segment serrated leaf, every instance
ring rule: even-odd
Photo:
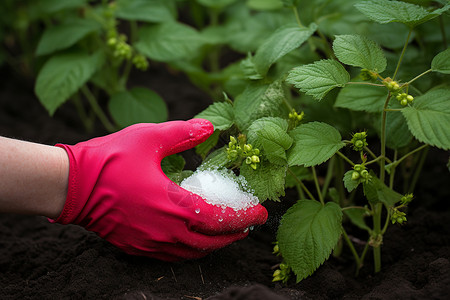
[[[393,22],[399,22],[405,24],[411,28],[423,23],[440,15],[450,8],[450,4],[445,5],[444,7],[433,11],[429,11],[421,6],[409,3],[399,1],[379,0],[368,0],[355,4],[355,7],[368,17],[373,20],[381,24]]]
[[[357,188],[360,182],[359,180],[353,180],[352,178],[352,174],[354,170],[349,170],[344,174],[343,181],[344,185],[348,192],[352,192],[353,190]]]
[[[100,29],[100,24],[91,20],[81,19],[76,20],[65,23],[46,29],[43,34],[39,41],[36,52],[36,55],[44,55],[52,53],[59,50],[65,49],[73,45],[90,33],[94,32]]]
[[[317,61],[312,64],[305,65],[297,67],[290,71],[286,81],[292,84],[301,91],[319,100],[320,100],[331,90],[336,87],[343,87],[350,80],[350,76],[343,66],[338,61],[328,59],[330,60],[323,60]]]
[[[219,130],[215,130],[214,132],[207,140],[200,144],[195,147],[195,152],[200,155],[203,159],[205,159],[207,155],[211,150],[213,148],[217,145],[220,136],[220,132]]]
[[[286,25],[276,30],[257,50],[253,59],[255,65],[257,70],[260,75],[265,75],[272,64],[289,52],[299,47],[314,33],[317,28],[317,25],[313,23],[308,27],[299,27],[298,24],[294,24]]]
[[[28,8],[27,12],[31,12],[32,16],[36,18],[40,18],[44,15],[48,14],[52,14],[63,10],[70,9],[78,8],[86,4],[87,0],[73,0],[69,1],[53,0],[42,0],[38,1],[33,1],[27,4]]]
[[[289,149],[293,141],[291,137],[287,134],[288,124],[286,120],[279,118],[267,117],[256,120],[248,129],[248,141],[255,147],[263,151],[262,153],[271,163],[281,165],[286,165],[286,150]]]
[[[285,99],[285,94],[280,81],[276,81],[275,83],[269,84],[252,83],[247,86],[243,93],[236,97],[234,103],[235,121],[240,130],[244,131],[256,120],[263,117],[275,117],[289,113],[284,103]]]
[[[109,110],[114,120],[122,127],[126,127],[133,124],[140,123],[158,123],[166,121],[168,116],[168,112],[166,104],[162,98],[158,94],[151,90],[144,88],[137,87],[128,91],[120,92],[112,96],[108,104]]]
[[[406,107],[402,110],[403,116],[406,118],[409,129],[416,139],[424,143],[446,150],[450,149],[450,89],[439,88],[441,89],[435,89],[415,98],[412,106]]]
[[[234,112],[233,105],[228,102],[217,102],[212,104],[200,113],[195,116],[195,118],[201,118],[209,120],[214,126],[215,130],[226,130],[231,127],[234,123]]]
[[[297,277],[297,283],[312,274],[329,256],[339,239],[342,231],[342,212],[340,206],[333,202],[329,202],[323,205],[319,202],[311,200],[300,200],[286,212],[282,219],[278,230],[277,237],[280,252],[288,265],[292,268]]]
[[[200,170],[219,169],[226,167],[230,162],[228,158],[227,157],[227,153],[226,148],[225,146],[216,150],[209,154],[199,167],[196,169]]]
[[[348,109],[357,111],[376,112],[380,112],[383,110],[383,106],[387,96],[387,90],[382,87],[376,87],[372,86],[355,84],[351,84],[346,86],[340,90],[334,106]]]
[[[170,0],[117,0],[116,16],[121,19],[133,21],[142,21],[159,23],[160,22],[165,22],[170,20],[174,20],[176,15],[176,6],[174,1]]]
[[[279,197],[285,195],[284,189],[287,166],[283,166],[271,164],[263,160],[258,166],[256,170],[252,168],[244,163],[240,169],[240,175],[244,176],[247,182],[251,188],[254,192],[254,195],[258,197],[261,203],[266,200],[279,201]]]
[[[383,203],[389,207],[393,206],[404,196],[391,189],[378,179],[372,171],[371,173],[371,178],[368,183],[363,183],[363,188],[364,194],[369,202],[373,204],[379,203],[379,202]]]
[[[35,92],[40,101],[52,116],[57,108],[67,100],[82,86],[86,83],[103,62],[103,56],[101,51],[91,55],[83,52],[77,52],[75,53],[61,54],[53,56],[46,62],[39,72],[36,82],[35,88]]]
[[[288,133],[294,140],[294,144],[288,152],[288,162],[289,166],[297,165],[314,166],[324,162],[330,158],[340,149],[345,145],[341,138],[339,131],[332,126],[321,122],[309,122],[311,123],[302,124]]]
[[[439,72],[439,73],[450,74],[450,48],[447,48],[445,51],[441,52],[434,57],[432,61],[431,66],[432,71]]]
[[[162,169],[164,173],[172,173],[181,172],[185,166],[185,162],[184,158],[180,155],[176,154],[164,157],[162,161],[161,162],[161,169]]]
[[[364,219],[366,216],[366,210],[361,208],[349,208],[344,210],[345,215],[349,218],[352,223],[361,229],[365,230],[369,232],[371,231],[370,227],[366,224]]]
[[[363,36],[357,35],[337,35],[333,44],[333,49],[336,56],[342,63],[353,66],[363,68],[380,73],[385,70],[387,63],[386,59],[382,50],[375,42]]]
[[[409,130],[408,131],[408,126],[404,116],[400,113],[396,112],[388,112],[386,118],[386,146],[392,149],[398,149],[403,147],[407,145],[411,142],[413,137]],[[380,128],[381,126],[377,127]]]
[[[137,50],[151,59],[157,61],[168,62],[191,57],[197,54],[198,49],[206,42],[202,35],[193,28],[183,24],[175,22],[166,22],[161,24],[142,26],[139,31],[139,39],[135,46]]]

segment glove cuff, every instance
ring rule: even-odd
[[[49,218],[48,220],[53,223],[57,223],[66,224],[73,223],[82,210],[84,203],[80,203],[77,196],[78,192],[78,186],[79,170],[76,158],[70,146],[62,144],[57,144],[54,146],[58,147],[63,148],[66,152],[69,158],[69,172],[68,187],[68,191],[66,199],[65,204],[61,213],[55,220]]]

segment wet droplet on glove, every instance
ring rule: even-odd
[[[198,213],[196,214],[200,213],[200,209],[198,208],[196,208],[195,211],[195,213]]]

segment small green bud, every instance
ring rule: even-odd
[[[364,147],[364,145],[363,141],[359,140],[356,140],[354,144],[356,148],[360,148]]]
[[[361,177],[365,179],[368,179],[369,175],[369,172],[366,170],[362,170],[360,173]]]
[[[254,154],[251,158],[251,161],[254,163],[259,163],[260,161],[259,157],[255,155]]]
[[[280,275],[281,274],[281,270],[279,269],[278,269],[274,271],[273,276],[274,277],[276,277]]]
[[[408,100],[406,99],[402,99],[400,102],[400,103],[402,106],[406,106],[408,104]]]
[[[402,205],[406,205],[410,203],[413,199],[413,194],[409,193],[411,194],[407,194],[403,196],[400,200],[400,201]]]
[[[252,150],[252,145],[246,144],[244,146],[244,151],[249,152]]]
[[[255,148],[253,151],[254,155],[259,155],[260,153],[259,149]]]
[[[275,244],[273,248],[273,252],[271,253],[275,254],[279,254],[279,248],[278,244]]]
[[[257,168],[257,164],[256,163],[252,163],[251,165],[250,163],[250,167],[252,167],[255,171]]]
[[[353,168],[355,171],[360,172],[366,168],[362,165],[360,164],[355,164]]]
[[[249,165],[252,164],[252,161],[251,157],[247,157],[245,161],[245,163]]]
[[[351,179],[355,181],[357,180],[361,177],[360,176],[359,172],[355,171],[354,172],[353,170]]]
[[[235,144],[237,143],[237,141],[235,137],[231,136],[230,137],[230,143]]]
[[[411,95],[407,95],[406,98],[408,102],[412,102],[414,99],[415,98]]]

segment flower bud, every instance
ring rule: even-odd
[[[355,181],[359,179],[360,178],[360,174],[356,171],[353,171],[352,174],[352,178],[351,176],[352,180],[353,180]]]
[[[249,152],[252,150],[252,146],[248,144],[245,144],[244,147],[244,151]]]
[[[255,155],[254,154],[251,158],[251,161],[254,163],[259,163],[260,161],[259,157]]]
[[[412,102],[414,99],[414,97],[410,95],[407,95],[406,98],[408,102]]]
[[[247,157],[245,161],[245,163],[249,165],[252,164],[252,161],[251,157]]]

